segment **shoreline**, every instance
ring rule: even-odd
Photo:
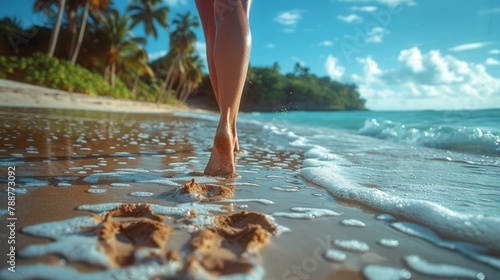
[[[117,99],[113,97],[105,96],[91,96],[87,94],[54,89],[5,79],[0,79],[0,107],[22,108],[33,108],[56,109],[75,110],[98,111],[134,113],[171,113],[177,111],[202,112],[211,112],[203,109],[176,106],[132,100]]]

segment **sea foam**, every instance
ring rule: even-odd
[[[485,245],[496,249],[500,249],[500,236],[496,233],[500,232],[500,218],[480,215],[466,214],[455,212],[439,204],[427,201],[403,198],[388,194],[378,189],[365,187],[348,179],[342,174],[346,172],[339,166],[330,161],[325,164],[321,161],[312,159],[310,160],[316,162],[315,167],[307,167],[302,169],[300,173],[304,178],[318,185],[326,188],[335,197],[358,202],[383,212],[401,216],[418,222],[436,230],[440,233],[452,238]]]
[[[363,126],[358,132],[359,134],[396,142],[402,142],[424,146],[434,148],[448,149],[449,150],[480,152],[486,154],[491,154],[500,155],[500,148],[497,143],[500,143],[500,136],[491,131],[487,131],[477,127],[454,127],[450,126],[424,127],[414,127],[405,124],[392,121],[379,121],[375,119],[368,119]]]

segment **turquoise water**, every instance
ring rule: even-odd
[[[420,145],[427,147],[489,155],[500,156],[500,110],[495,108],[490,110],[444,111],[364,111],[342,112],[291,112],[270,114],[266,113],[252,113],[251,117],[259,120],[270,121],[284,125],[292,124],[318,128],[343,129],[359,134],[396,142]]]

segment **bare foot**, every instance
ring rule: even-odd
[[[204,174],[211,176],[234,177],[235,175],[234,151],[235,143],[235,138],[233,137],[230,129],[223,129],[222,126],[217,130],[214,140],[214,143],[209,161],[205,169]]]

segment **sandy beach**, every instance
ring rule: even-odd
[[[196,118],[197,110],[69,93],[0,79],[0,166],[3,170],[1,200],[1,279],[136,279],[143,277],[150,279],[444,279],[497,279],[500,274],[497,250],[486,253],[481,261],[460,251],[462,242],[449,240],[401,217],[394,216],[335,197],[327,190],[304,179],[298,172],[304,165],[304,154],[280,145],[280,138],[271,143],[262,137],[262,131],[249,124],[240,124],[238,134],[243,152],[237,155],[237,178],[230,179],[207,177],[201,174],[209,157],[217,115],[204,112],[206,118]]]
[[[87,94],[70,92],[23,83],[2,79],[0,79],[0,106],[9,107],[43,108],[52,109],[67,109],[114,112],[119,112],[166,113],[175,110],[186,110],[186,107],[176,107],[168,105],[128,100],[122,100],[111,97],[103,96],[94,97]]]

